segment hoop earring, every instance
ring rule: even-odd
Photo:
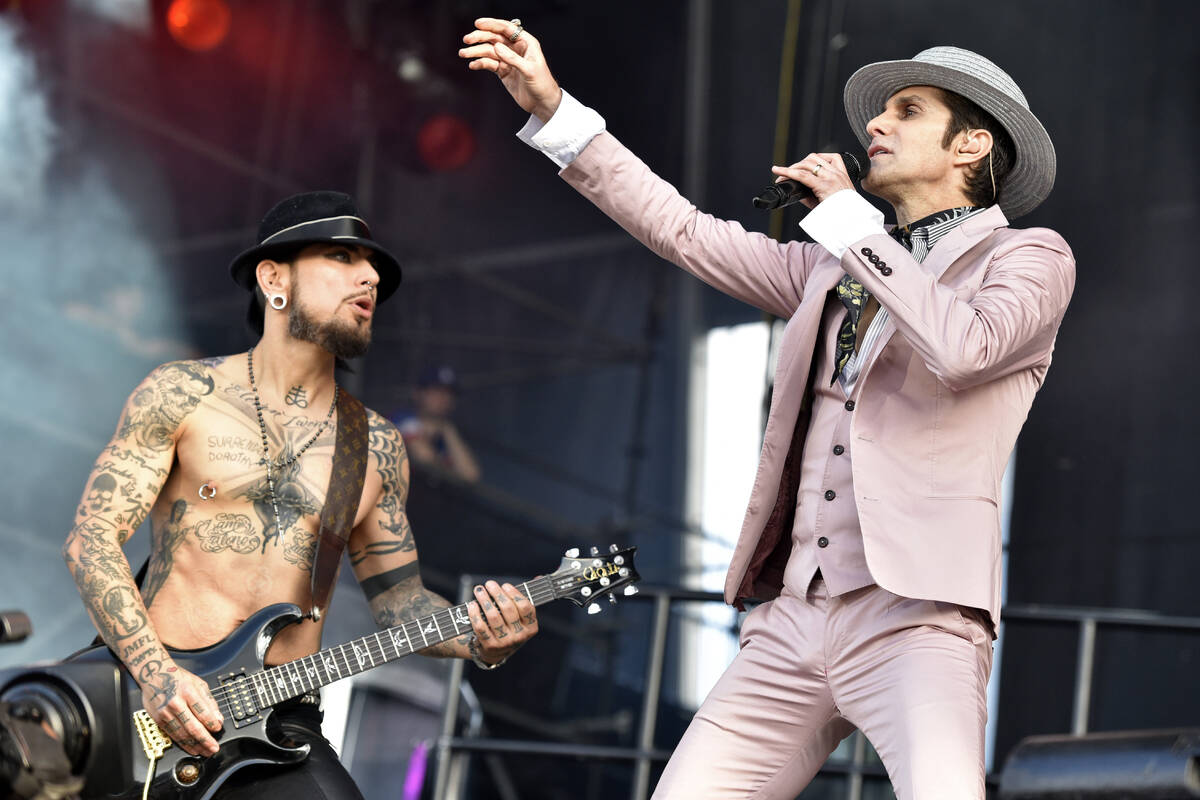
[[[269,303],[272,308],[276,310],[283,310],[287,305],[288,301],[286,296],[282,294],[273,294],[269,296]]]

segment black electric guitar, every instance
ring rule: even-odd
[[[222,642],[199,651],[169,652],[178,665],[207,681],[224,717],[224,729],[215,736],[221,749],[211,757],[191,756],[175,745],[142,708],[142,690],[122,668],[122,678],[133,713],[129,723],[129,786],[109,797],[133,800],[146,797],[209,800],[225,780],[239,768],[257,764],[296,764],[307,758],[309,746],[285,747],[267,738],[265,722],[276,704],[472,631],[466,605],[457,605],[272,668],[263,668],[263,658],[277,633],[304,617],[295,604],[281,603],[257,611]],[[634,595],[639,578],[633,563],[634,546],[622,550],[613,545],[607,554],[593,548],[589,556],[570,549],[555,573],[525,582],[518,587],[536,607],[564,597],[594,613],[601,609],[596,600],[623,587],[623,594]],[[78,656],[75,660],[116,660],[109,650],[102,646]]]

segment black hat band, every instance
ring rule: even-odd
[[[263,240],[260,245],[331,239],[370,239],[370,233],[366,224],[362,219],[352,216],[339,216],[303,222],[280,230]]]

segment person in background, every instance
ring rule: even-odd
[[[457,402],[458,378],[454,369],[446,364],[426,367],[421,374],[414,394],[415,413],[397,415],[396,422],[412,458],[419,465],[430,466],[448,473],[461,480],[472,483],[480,480],[481,472],[476,458],[451,419]]]

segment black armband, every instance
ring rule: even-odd
[[[418,562],[413,562],[386,572],[371,576],[360,581],[360,585],[368,601],[372,600],[405,580],[419,574]]]

